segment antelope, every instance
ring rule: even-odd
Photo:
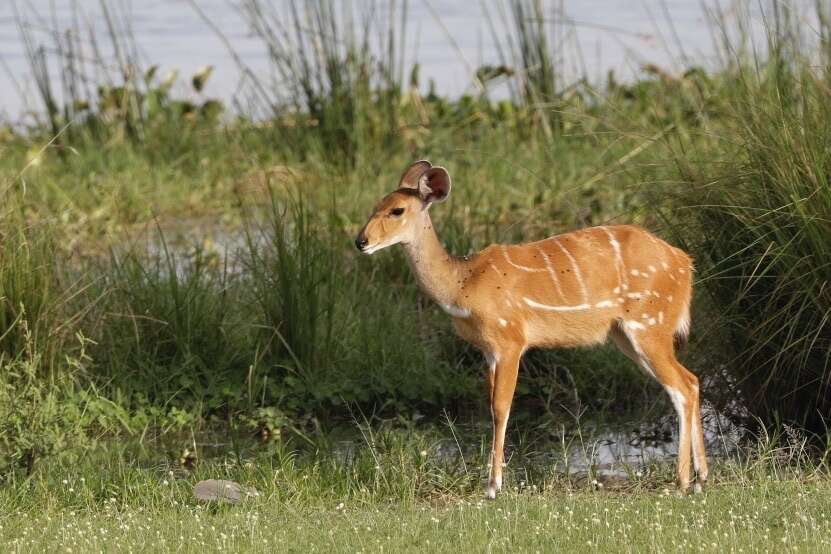
[[[354,241],[359,251],[368,255],[401,242],[421,289],[451,316],[457,334],[483,352],[489,364],[490,403],[493,430],[487,498],[494,499],[502,486],[505,435],[522,355],[530,347],[567,347],[595,345],[611,340],[627,356],[664,387],[679,418],[677,477],[680,493],[686,493],[690,484],[690,454],[696,474],[695,492],[701,492],[708,473],[700,410],[699,379],[676,359],[674,339],[685,339],[689,331],[693,265],[690,256],[635,225],[612,225],[587,228],[524,244],[494,244],[471,256],[455,257],[447,253],[433,228],[428,208],[448,198],[452,181],[446,169],[423,160],[410,165],[402,175],[397,189],[383,197]]]

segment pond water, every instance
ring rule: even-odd
[[[600,83],[612,68],[620,81],[640,76],[642,64],[652,63],[671,71],[679,71],[693,63],[709,68],[717,62],[710,12],[714,6],[720,6],[728,23],[736,18],[735,2],[726,0],[703,2],[680,0],[625,2],[613,0],[589,0],[566,2],[545,0],[546,13],[565,22],[567,30],[559,47],[566,81],[583,76]],[[473,89],[472,73],[479,65],[501,63],[494,35],[505,37],[508,21],[497,13],[506,6],[503,0],[464,3],[447,0],[411,0],[408,5],[406,55],[408,62],[419,60],[422,85],[433,79],[439,92],[453,97]],[[194,96],[187,84],[188,77],[207,64],[216,68],[203,93],[205,97],[229,99],[238,91],[240,76],[236,63],[214,31],[198,16],[190,0],[116,0],[110,5],[122,7],[139,50],[139,56],[147,65],[160,64],[160,74],[173,69],[180,70],[179,96]],[[41,111],[15,14],[31,28],[37,44],[48,44],[50,31],[71,29],[77,5],[86,23],[94,29],[105,57],[114,60],[112,52],[107,52],[106,24],[98,1],[60,0],[3,0],[0,4],[0,120],[18,123],[28,110]],[[271,71],[266,46],[254,36],[239,9],[241,0],[197,0],[201,11],[220,28],[242,60],[257,74],[267,75]],[[752,35],[762,36],[758,2],[747,3],[755,14]],[[812,0],[789,1],[808,15]],[[377,1],[381,14],[392,0]],[[493,14],[491,30],[485,8]],[[49,68],[56,78],[57,67]],[[494,96],[507,93],[496,89]],[[804,24],[810,26],[810,15]]]
[[[539,427],[530,432],[522,433],[514,426],[510,426],[506,438],[506,458],[512,469],[520,471],[552,471],[579,480],[591,477],[613,486],[625,483],[634,475],[648,473],[654,464],[675,464],[677,453],[677,419],[669,407],[667,413],[656,418],[624,420],[613,424],[588,421],[541,431]],[[442,436],[433,439],[424,454],[436,462],[453,467],[482,465],[487,458],[491,435],[486,421],[462,425],[454,424],[452,431],[439,423],[428,436]],[[710,459],[726,459],[736,454],[745,431],[714,410],[703,401],[703,424],[707,454]],[[343,465],[349,465],[373,440],[354,427],[335,430],[328,439],[334,455]],[[201,438],[189,438],[182,443],[195,450],[201,459],[228,458],[235,443],[218,441],[212,435]],[[262,445],[253,445],[248,438],[249,453],[255,452]],[[376,437],[379,432],[376,428],[372,436]],[[534,424],[546,425],[544,420]]]

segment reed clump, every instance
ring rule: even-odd
[[[476,72],[482,88],[455,100],[422,90],[416,69],[405,86],[406,3],[382,12],[333,2],[276,4],[247,0],[240,6],[289,88],[257,87],[256,102],[232,119],[202,94],[208,71],[192,79],[199,105],[181,106],[155,68],[139,66],[129,33],[111,32],[111,50],[123,53],[118,73],[86,90],[93,73],[66,74],[61,94],[43,79],[44,119],[28,132],[0,132],[2,198],[9,215],[0,222],[0,353],[4,366],[37,358],[37,380],[68,374],[66,399],[80,389],[103,420],[123,429],[154,423],[176,425],[216,419],[320,420],[356,405],[378,415],[404,412],[438,414],[445,408],[483,408],[482,356],[454,340],[448,318],[420,298],[401,254],[389,251],[369,259],[356,257],[351,242],[371,203],[395,186],[399,170],[415,157],[439,160],[454,171],[455,197],[434,214],[440,234],[454,253],[465,254],[491,243],[531,240],[585,225],[624,221],[645,224],[694,253],[700,273],[690,364],[704,376],[704,395],[724,407],[739,397],[741,411],[766,423],[789,420],[821,433],[829,392],[829,162],[831,118],[826,57],[819,68],[782,19],[772,25],[768,48],[756,58],[730,54],[719,71],[690,70],[678,75],[652,66],[635,83],[566,81],[555,48],[560,31],[538,1],[503,4],[512,34],[500,66]],[[653,403],[654,387],[618,355],[601,352],[531,353],[524,362],[518,405],[562,416],[590,405],[614,414]],[[79,44],[71,41],[56,49],[63,68],[77,72]],[[24,33],[33,70],[42,66],[48,51]],[[492,102],[489,87],[500,78],[510,82],[512,98]],[[219,241],[202,233],[204,221],[220,222]],[[828,42],[822,38],[817,56],[827,56]],[[822,37],[828,37],[827,19],[820,17]]]

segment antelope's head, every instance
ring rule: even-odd
[[[383,248],[399,243],[407,243],[413,241],[425,225],[427,217],[427,209],[432,203],[444,201],[450,193],[451,181],[449,174],[443,167],[433,167],[429,162],[422,160],[413,164],[406,169],[401,178],[397,189],[384,197],[375,207],[371,216],[355,240],[356,248],[366,254],[371,254]]]

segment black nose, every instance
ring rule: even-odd
[[[361,251],[366,247],[369,241],[368,240],[363,234],[359,234],[355,241],[355,244],[358,250]]]

